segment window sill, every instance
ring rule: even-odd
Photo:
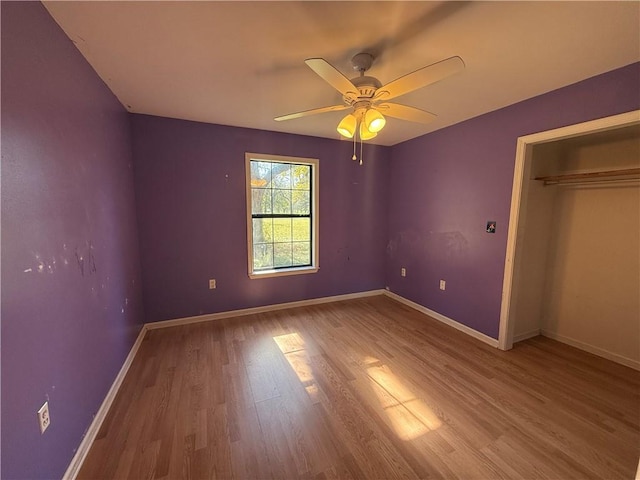
[[[320,268],[311,266],[313,267],[298,267],[282,269],[272,270],[265,270],[258,272],[249,273],[249,278],[253,279],[268,278],[286,276],[305,274],[317,273]]]

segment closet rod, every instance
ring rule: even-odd
[[[623,169],[604,171],[549,176],[535,177],[535,180],[543,181],[545,186],[564,183],[578,183],[583,182],[587,183],[597,181],[609,181],[630,180],[636,178],[640,178],[640,168],[632,168],[628,169]]]

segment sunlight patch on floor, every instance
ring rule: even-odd
[[[273,337],[273,339],[276,343],[307,392],[311,399],[315,401],[319,393],[313,377],[312,369],[305,346],[304,338],[296,332]]]
[[[390,425],[401,440],[412,440],[440,427],[442,423],[435,413],[407,387],[403,383],[391,370],[387,365],[369,367],[366,371],[370,381],[370,385],[377,397],[388,418]]]

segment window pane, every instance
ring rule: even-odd
[[[292,193],[292,213],[299,214],[310,215],[310,191],[298,190],[294,190]]]
[[[310,190],[311,169],[311,165],[292,165],[291,178],[292,188],[296,190]]]
[[[286,267],[292,265],[292,243],[277,243],[273,245],[274,249],[274,267]]]
[[[296,242],[292,244],[293,265],[311,265],[311,251],[309,242]]]
[[[308,218],[292,218],[292,241],[310,241],[310,230],[311,220]]]
[[[256,244],[271,242],[273,242],[273,219],[269,218],[260,218],[256,219],[253,219],[253,243]]]
[[[268,187],[271,182],[271,162],[261,162],[251,161],[251,187],[256,188],[263,188]]]
[[[287,189],[291,189],[291,169],[292,165],[288,164],[278,163],[272,163],[272,176],[273,188]]]
[[[273,190],[273,214],[291,214],[292,209],[291,190]]]
[[[256,160],[249,158],[249,209],[249,225],[251,229],[252,246],[251,250],[253,270],[257,272],[292,267],[313,265],[315,256],[313,243],[314,236],[313,228],[314,202],[311,189],[317,189],[316,163],[310,164],[289,163],[284,159],[271,161],[269,155],[259,155]]]
[[[254,246],[254,251],[253,264],[254,270],[258,270],[269,269],[273,268],[273,244],[259,244]]]
[[[252,214],[268,214],[272,213],[272,207],[271,190],[262,188],[252,188]]]
[[[273,220],[273,242],[291,242],[292,236],[292,219],[288,218],[277,218]]]

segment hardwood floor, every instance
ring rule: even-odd
[[[640,373],[541,336],[521,343],[509,352],[499,351],[388,298],[381,296],[149,331],[80,472],[80,479],[273,478],[357,478],[568,479],[573,478],[632,479],[640,456]]]

